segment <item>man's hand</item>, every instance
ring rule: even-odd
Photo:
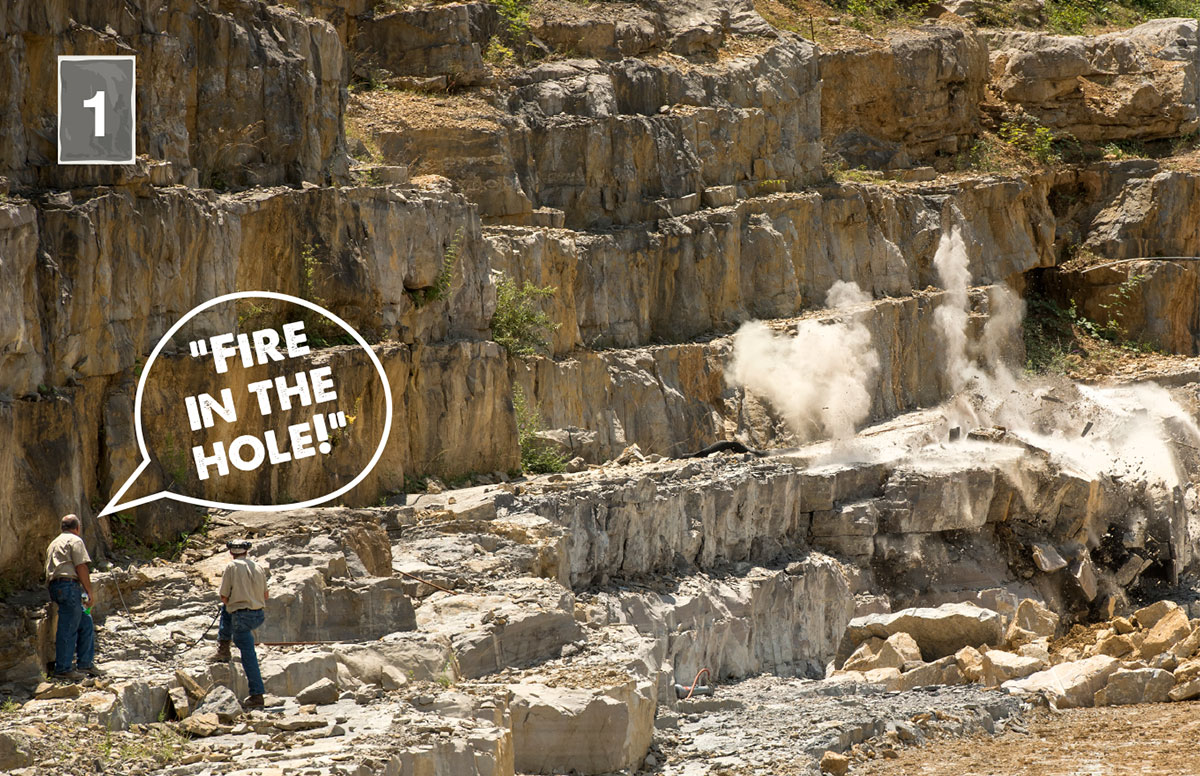
[[[95,600],[95,597],[92,590],[89,572],[86,564],[80,564],[76,566],[76,570],[79,580],[87,598],[86,606],[91,607]]]

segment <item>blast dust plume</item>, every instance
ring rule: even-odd
[[[852,438],[856,429],[870,414],[872,390],[881,364],[873,346],[870,332],[860,317],[847,312],[841,318],[832,322],[805,320],[796,324],[794,336],[773,333],[764,323],[755,321],[744,324],[733,337],[733,355],[726,374],[731,384],[742,387],[766,399],[784,418],[800,442],[828,436],[838,440]],[[829,289],[826,302],[829,307],[843,311],[871,300],[856,284],[838,281]]]

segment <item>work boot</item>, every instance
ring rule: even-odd
[[[78,670],[91,677],[105,677],[106,673],[97,666],[93,665],[91,666],[79,666]]]
[[[219,640],[217,649],[210,658],[210,662],[215,663],[227,662],[231,660],[231,640]]]
[[[87,678],[86,674],[75,670],[69,670],[65,672],[56,672],[52,675],[52,679],[56,681],[69,682],[78,682]]]
[[[243,708],[245,709],[264,708],[264,696],[261,694],[255,694],[247,697],[245,701],[242,704]]]

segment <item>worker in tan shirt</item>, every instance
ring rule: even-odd
[[[102,672],[94,665],[94,626],[90,610],[95,600],[87,564],[92,562],[81,536],[81,522],[75,514],[68,514],[60,520],[61,533],[48,547],[45,569],[50,597],[57,605],[57,626],[55,644],[54,678],[73,681],[83,680],[87,675],[101,676]]]
[[[262,708],[264,688],[256,652],[253,631],[264,623],[264,609],[268,594],[265,574],[248,556],[250,541],[234,540],[226,543],[233,560],[224,570],[219,590],[222,604],[218,634],[218,649],[212,659],[215,663],[231,659],[230,648],[231,642],[238,647],[249,686],[249,695],[243,703],[244,708]]]

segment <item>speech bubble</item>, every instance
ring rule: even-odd
[[[205,507],[234,510],[279,511],[308,507],[331,501],[354,488],[367,477],[383,455],[390,432],[393,413],[392,391],[382,364],[366,340],[354,328],[332,312],[308,300],[276,292],[250,291],[221,295],[191,309],[162,336],[146,362],[139,378],[134,406],[135,433],[140,454],[140,463],[99,515],[103,516],[163,499]],[[265,299],[300,306],[335,324],[365,351],[382,385],[385,408],[383,431],[371,459],[350,482],[331,492],[301,501],[277,504],[251,504],[200,498],[164,489],[127,501],[121,500],[151,464],[143,422],[143,400],[147,382],[162,351],[191,319],[218,305],[252,299]],[[250,435],[239,437],[224,450],[227,470],[231,461],[242,472],[330,452],[329,434],[347,427],[345,410],[355,405],[350,397],[336,395],[329,367],[296,373],[296,384],[267,385],[267,380],[248,385],[263,417],[271,415],[272,392],[278,390],[275,400],[280,402],[281,416],[292,408],[291,399],[300,394],[299,382],[305,382],[305,407],[313,401],[324,404],[312,410],[312,422],[307,431],[296,432],[297,423],[258,442]],[[192,359],[212,356],[212,381],[218,383],[240,362],[245,366],[270,366],[269,362],[295,358],[299,370],[310,350],[305,344],[303,325],[282,325],[282,335],[265,329],[253,333],[253,345],[246,354],[237,345],[250,343],[251,334],[228,333],[190,342]],[[229,417],[233,401],[228,389],[218,389],[200,396],[179,396],[179,404],[186,407],[187,418],[206,427],[223,422],[235,423]],[[216,457],[206,458],[192,449],[190,458],[201,480],[221,475]],[[265,353],[264,360],[254,365],[241,360]],[[230,402],[223,406],[216,397],[227,396]],[[241,468],[258,460],[253,469]],[[289,453],[280,451],[290,443]]]

